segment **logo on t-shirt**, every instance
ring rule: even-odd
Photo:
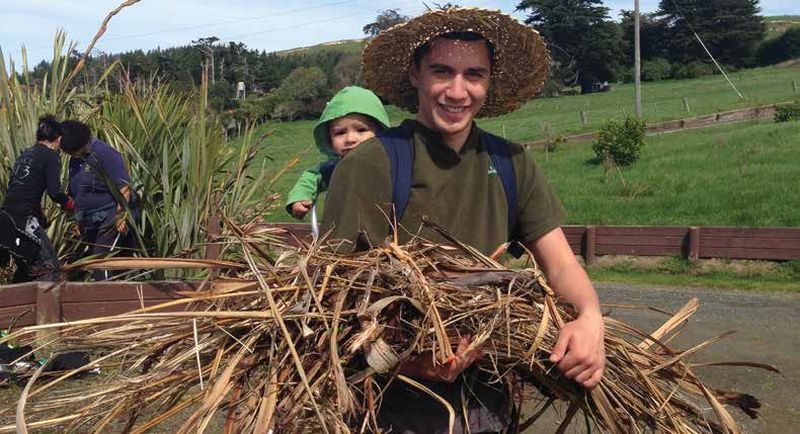
[[[489,161],[489,165],[488,174],[490,176],[497,176],[497,171],[491,161]]]

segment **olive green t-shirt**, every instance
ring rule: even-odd
[[[400,126],[411,132],[414,157],[411,194],[398,233],[399,240],[406,243],[414,234],[435,242],[445,242],[435,230],[421,225],[423,216],[444,228],[457,239],[488,254],[509,239],[507,203],[503,184],[493,167],[479,128],[473,124],[469,137],[459,153],[443,143],[438,134],[415,120],[407,120]],[[389,234],[393,187],[389,160],[379,139],[373,138],[361,144],[340,161],[332,177],[326,202],[322,234],[332,230],[329,239],[342,239],[355,242],[361,233],[372,245],[381,244]],[[564,215],[563,208],[543,174],[531,157],[520,145],[509,142],[516,180],[517,198],[514,238],[528,244],[561,225]]]

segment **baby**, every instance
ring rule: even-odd
[[[287,196],[286,211],[296,219],[303,219],[310,210],[318,195],[327,190],[328,186],[322,174],[326,166],[330,167],[365,140],[374,137],[382,130],[389,127],[389,119],[381,101],[372,91],[356,86],[342,88],[328,103],[313,131],[316,144],[320,152],[329,159],[314,168],[303,172]]]

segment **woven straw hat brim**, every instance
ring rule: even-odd
[[[413,54],[418,47],[444,34],[454,32],[474,32],[482,35],[494,45],[495,57],[491,77],[491,83],[486,102],[478,115],[482,117],[496,116],[516,110],[525,102],[534,98],[541,90],[549,76],[550,54],[539,33],[515,19],[501,12],[475,8],[453,8],[446,10],[432,11],[384,31],[367,44],[363,52],[363,78],[366,86],[390,103],[416,113],[418,100],[416,90],[408,80],[407,71],[413,60]]]

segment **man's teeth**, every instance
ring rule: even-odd
[[[466,110],[466,107],[458,107],[442,105],[440,106],[446,111],[453,113],[460,113]]]

